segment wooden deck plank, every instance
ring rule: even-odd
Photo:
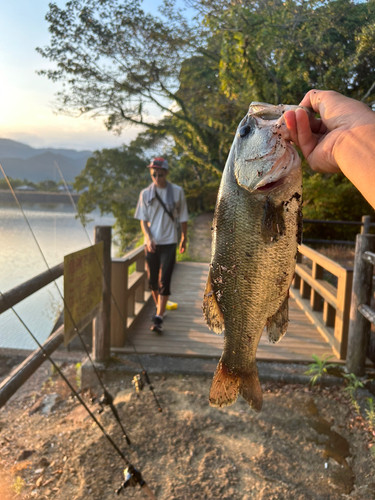
[[[154,311],[153,303],[146,307],[144,313],[137,326],[131,335],[130,341],[122,348],[113,349],[114,352],[134,353],[134,349],[129,342],[133,343],[139,354],[153,354],[177,356],[189,356],[209,358],[215,358],[220,357],[223,345],[223,335],[218,335],[208,329],[204,320],[201,307],[208,271],[208,264],[191,262],[177,263],[173,276],[171,300],[178,303],[178,310],[167,311],[167,316],[164,321],[164,331],[162,335],[158,335],[150,331],[151,324],[150,317]],[[270,344],[264,331],[258,347],[257,359],[273,361],[310,362],[312,353],[320,356],[333,354],[332,349],[319,333],[293,299],[289,299],[290,321],[287,333],[283,339],[277,344]]]

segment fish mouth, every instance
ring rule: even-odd
[[[274,181],[272,181],[268,183],[257,188],[256,187],[256,191],[261,192],[265,192],[271,190],[280,186],[284,184],[286,177],[284,177]]]

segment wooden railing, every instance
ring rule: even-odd
[[[375,223],[371,223],[371,216],[362,216],[361,221],[349,221],[327,220],[303,219],[303,223],[306,224],[330,225],[333,226],[361,226],[361,234],[368,234],[371,228],[375,227]],[[308,239],[304,237],[303,239],[304,243],[315,244],[343,245],[355,246],[355,241],[340,240]]]
[[[45,353],[49,355],[57,349],[64,341],[64,324],[54,331],[42,345],[44,352],[40,349],[36,350],[32,353],[19,365],[15,368],[12,372],[0,385],[0,407],[2,407],[9,399],[41,365],[46,359]],[[0,296],[0,314],[4,312],[63,275],[64,269],[64,263],[62,263],[40,274],[16,287],[1,295]]]
[[[316,327],[321,334],[331,346],[338,359],[345,359],[347,350],[350,306],[353,270],[344,267],[316,251],[304,245],[300,245],[297,261],[295,278],[291,287],[290,294]],[[322,278],[325,270],[337,277],[337,287]],[[311,268],[303,262],[302,255],[311,260],[312,264]]]
[[[145,258],[144,245],[125,255],[121,258],[112,259],[112,293],[111,316],[111,348],[124,347],[129,332],[135,325],[138,318],[151,297],[151,293],[146,289],[147,279],[147,274],[145,266]],[[136,265],[136,270],[129,275],[129,268],[134,262]]]
[[[101,360],[110,354],[106,346],[111,342],[111,346],[124,345],[128,331],[134,326],[136,319],[143,309],[151,295],[146,289],[146,277],[144,248],[142,247],[126,254],[122,259],[110,259],[110,251],[105,252],[104,260],[103,273],[103,306],[95,321],[96,325],[93,329],[93,358]],[[49,336],[42,346],[43,350],[39,348],[32,353],[19,365],[12,372],[0,385],[0,408],[16,392],[46,359],[44,352],[50,355],[64,342],[64,324]],[[0,295],[0,314],[4,312],[52,282],[64,274],[64,263],[61,263],[14,288]],[[111,236],[110,227],[96,226],[95,231],[95,243],[103,236],[106,244],[110,249]],[[110,316],[102,312],[106,310],[105,302],[109,301]],[[137,263],[135,271],[129,275],[129,268],[133,263]],[[106,293],[106,287],[111,283],[112,294]],[[106,276],[106,267],[110,269],[109,276]]]

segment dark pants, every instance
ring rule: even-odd
[[[168,296],[171,294],[170,289],[170,285],[171,279],[176,257],[176,244],[169,244],[165,245],[156,245],[156,252],[148,252],[146,249],[146,260],[148,264],[148,270],[149,288],[153,291],[158,291],[160,295]]]

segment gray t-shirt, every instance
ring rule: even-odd
[[[185,196],[182,188],[172,183],[174,206],[173,215],[175,219],[174,223],[158,200],[155,197],[149,205],[147,202],[147,188],[141,191],[134,217],[136,219],[148,222],[151,234],[157,245],[177,243],[177,222],[187,222],[189,217],[187,207]],[[156,191],[165,204],[166,203],[167,193],[167,188],[160,188],[156,187]]]

